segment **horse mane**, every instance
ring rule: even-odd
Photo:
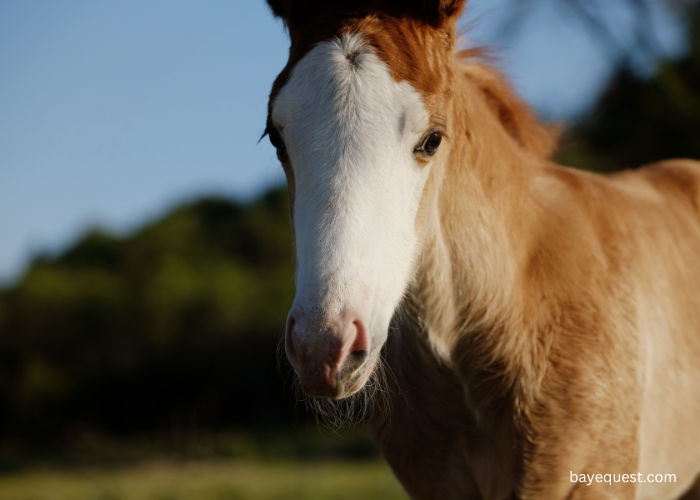
[[[493,66],[495,60],[488,48],[476,47],[457,51],[457,58],[461,62],[463,74],[483,95],[485,101],[504,129],[519,145],[522,149],[542,159],[549,159],[555,150],[561,133],[561,126],[557,124],[544,124],[534,114],[530,107],[515,93],[506,76]]]

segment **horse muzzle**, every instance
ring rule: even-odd
[[[288,317],[285,338],[285,348],[288,359],[300,379],[303,391],[309,396],[322,398],[335,399],[346,397],[362,387],[371,371],[367,366],[369,360],[370,342],[365,321],[356,312],[346,311],[332,319],[311,318],[300,309],[293,308]]]

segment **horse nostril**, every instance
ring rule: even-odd
[[[349,379],[362,367],[369,357],[369,337],[363,321],[358,318],[350,322],[346,323],[344,334],[344,343],[343,347],[339,353],[336,362],[339,367],[340,371],[338,376],[339,380]]]
[[[352,325],[354,326],[355,330],[355,336],[352,341],[352,345],[349,351],[352,355],[357,352],[365,352],[369,350],[369,339],[368,334],[364,325],[360,319],[353,321]]]
[[[352,359],[352,363],[358,366],[362,364],[367,358],[369,354],[367,350],[360,350],[352,352],[348,355],[348,361]]]

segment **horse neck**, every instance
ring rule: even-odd
[[[472,375],[477,378],[479,370],[490,370],[489,364],[497,364],[511,385],[524,371],[532,374],[534,339],[522,322],[522,278],[527,260],[529,233],[533,221],[526,219],[533,212],[528,189],[530,179],[542,172],[548,161],[518,142],[518,137],[508,130],[489,100],[488,94],[465,77],[456,79],[449,121],[451,128],[448,153],[434,169],[423,209],[425,225],[425,237],[416,280],[410,295],[413,312],[437,357],[461,370],[468,365]],[[515,111],[530,113],[524,108]]]

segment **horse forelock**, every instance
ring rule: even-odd
[[[426,98],[447,90],[445,83],[446,75],[444,69],[448,57],[452,57],[452,51],[456,38],[456,29],[454,24],[437,28],[416,17],[394,15],[389,9],[363,8],[353,11],[341,10],[328,10],[310,18],[303,24],[289,28],[289,32],[291,44],[288,62],[273,84],[269,100],[271,108],[278,93],[285,86],[298,63],[318,44],[325,41],[336,40],[352,34],[362,35],[365,42],[390,69],[396,82],[407,81]]]
[[[340,16],[345,17],[375,11],[382,11],[396,17],[411,18],[436,27],[440,27],[459,16],[468,0],[336,0],[332,2],[325,0],[266,0],[274,15],[282,19],[290,30],[323,16]]]

